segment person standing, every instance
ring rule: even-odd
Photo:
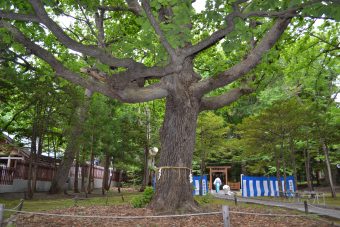
[[[213,184],[215,185],[216,193],[219,193],[221,183],[222,183],[220,178],[218,177],[216,178],[215,179]]]

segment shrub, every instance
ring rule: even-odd
[[[146,187],[143,193],[144,194],[139,195],[135,197],[131,200],[132,206],[135,208],[141,208],[146,206],[151,200],[154,193],[153,188],[151,187]]]

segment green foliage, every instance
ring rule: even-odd
[[[203,196],[196,196],[195,199],[200,205],[203,205],[208,204],[212,202],[214,198],[214,196],[213,196],[209,193]]]
[[[134,208],[141,208],[146,206],[151,200],[154,193],[154,191],[152,187],[146,187],[142,195],[139,195],[135,197],[131,200],[131,203]]]

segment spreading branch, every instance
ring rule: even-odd
[[[31,53],[45,61],[49,64],[56,73],[56,75],[61,77],[75,84],[79,85],[92,91],[101,93],[109,97],[117,99],[124,102],[134,103],[135,102],[144,102],[156,99],[163,98],[167,96],[167,90],[163,88],[163,84],[159,83],[153,84],[142,88],[129,86],[125,88],[115,89],[114,90],[112,84],[99,81],[92,78],[87,79],[83,77],[79,74],[71,71],[68,69],[49,52],[33,42],[26,37],[23,33],[6,21],[0,20],[0,28],[6,28],[11,34],[14,40],[24,45]],[[155,72],[159,70],[158,68],[149,68],[150,72]]]
[[[223,38],[234,30],[234,20],[238,14],[234,12],[230,14],[226,17],[227,25],[224,29],[219,30],[215,32],[206,39],[198,43],[197,44],[184,49],[183,53],[187,56],[195,55],[196,54],[214,45]]]
[[[150,6],[148,2],[148,0],[142,0],[142,6],[148,18],[156,33],[159,37],[161,43],[166,50],[170,56],[173,61],[176,57],[176,53],[174,49],[172,48],[170,44],[167,40],[158,23],[152,13],[151,7]]]
[[[266,34],[262,40],[258,44],[247,56],[243,61],[224,72],[215,77],[204,80],[196,84],[193,89],[195,93],[199,96],[203,96],[204,94],[209,92],[217,88],[222,87],[226,85],[231,83],[247,73],[254,68],[260,61],[262,57],[277,41],[281,36],[287,27],[291,20],[290,18],[286,18],[282,19],[277,19],[276,23],[272,27]]]
[[[31,22],[40,22],[38,17],[34,15],[25,14],[21,14],[9,12],[6,12],[2,10],[0,10],[0,18],[12,20],[24,21]]]
[[[87,46],[79,43],[74,40],[67,35],[60,26],[49,17],[42,4],[41,0],[30,0],[30,4],[31,3],[35,11],[38,16],[40,22],[44,24],[57,38],[62,44],[69,48],[73,50],[92,57],[96,58],[103,63],[112,66],[124,67],[129,68],[141,64],[136,62],[131,59],[119,59],[114,57],[110,54],[106,52],[102,49],[95,46]]]
[[[251,93],[254,90],[250,89],[241,88],[237,88],[232,90],[231,90],[221,95],[212,97],[206,97],[202,98],[201,102],[200,111],[209,110],[214,110],[225,106],[239,99],[243,95]]]

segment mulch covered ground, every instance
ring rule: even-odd
[[[108,226],[181,226],[185,227],[198,226],[223,226],[222,214],[201,216],[168,218],[146,219],[124,220],[93,218],[80,218],[43,216],[28,214],[17,215],[16,226],[30,226],[34,227],[43,226],[80,226],[78,227],[93,226],[99,227]],[[326,226],[331,226],[326,223],[305,217],[275,217],[259,216],[240,214],[230,214],[232,226],[307,226],[315,226],[319,227]],[[49,211],[49,213],[58,214],[93,215],[108,216],[133,216],[154,215],[151,210],[143,208],[133,208],[129,205],[121,205],[117,206],[103,206],[81,207],[76,207],[60,210]],[[231,211],[253,212],[262,213],[278,213],[278,212],[287,214],[291,211],[283,210],[272,210],[269,208],[251,208],[231,207]],[[219,211],[221,210],[220,206],[209,207],[210,211]]]

